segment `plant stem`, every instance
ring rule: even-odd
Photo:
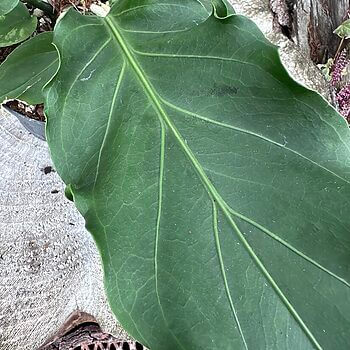
[[[47,3],[40,0],[22,0],[22,2],[24,2],[32,6],[41,10],[47,15],[51,18],[53,18],[54,12],[54,11],[51,5]]]
[[[341,49],[345,39],[344,36],[341,40],[341,41],[339,45],[336,53],[334,57],[334,60],[336,60],[338,55],[339,55]]]

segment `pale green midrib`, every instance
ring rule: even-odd
[[[212,214],[213,220],[213,225],[214,235],[217,251],[220,267],[224,283],[225,289],[233,315],[239,331],[241,337],[246,350],[248,350],[248,348],[243,332],[241,325],[239,321],[238,315],[234,305],[229,287],[225,269],[225,266],[222,254],[221,247],[220,236],[219,238],[218,221],[217,208],[214,200],[211,198],[212,202],[213,216]]]
[[[176,106],[162,98],[160,98],[164,104],[176,110],[194,118],[197,118],[211,124],[230,129],[239,132],[258,138],[264,141],[272,144],[283,149],[292,153],[317,167],[318,167],[338,178],[350,185],[350,181],[331,170],[311,159],[305,156],[299,152],[287,147],[280,143],[269,138],[251,131],[238,127],[232,125],[217,121],[201,115]]]
[[[324,350],[317,341],[313,335],[289,301],[288,299],[280,289],[277,284],[267,270],[255,253],[242,233],[237,225],[229,214],[229,207],[224,207],[223,210],[231,225],[236,231],[243,245],[244,245],[248,252],[252,257],[256,256],[256,259],[252,258],[261,270],[277,294],[282,300],[286,306],[288,310],[292,313],[293,316],[301,326],[303,330],[312,342],[315,347],[319,350]]]
[[[118,30],[118,26],[115,22],[112,17],[108,16],[104,18],[104,19],[109,29],[111,30],[136,74],[144,88],[146,93],[153,103],[159,114],[172,132],[199,175],[202,181],[205,185],[209,194],[213,196],[230,223],[236,232],[239,238],[249,254],[265,276],[275,291],[298,322],[305,333],[313,343],[313,344],[318,350],[322,350],[322,348],[289,301],[280,289],[267,270],[248,243],[236,224],[233,220],[226,204],[221,197],[206,175],[200,164],[191,151],[170,118],[168,116],[157,97],[157,95],[133,56],[124,39]]]
[[[294,153],[299,156],[342,180],[347,183],[350,183],[349,181],[330,170],[308,158],[297,152],[276,142],[262,136],[258,134],[249,132],[243,129],[219,122],[213,120],[195,113],[186,110],[178,107],[160,97],[163,103],[172,108],[178,111],[193,117],[198,118],[209,123],[235,130],[236,131],[246,133],[252,136],[260,138],[266,142],[270,142],[276,145]],[[231,213],[236,216],[251,224],[265,233],[307,261],[320,269],[344,284],[348,287],[350,287],[350,284],[345,280],[326,268],[295,248],[291,245],[263,226],[252,220],[240,214],[231,208],[229,208]],[[223,175],[222,173],[217,175]]]

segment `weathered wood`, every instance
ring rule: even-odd
[[[105,298],[102,268],[97,249],[90,234],[84,229],[84,221],[72,203],[64,197],[64,185],[52,167],[47,144],[27,132],[13,115],[0,108],[0,350],[35,350],[62,324],[72,311],[79,309],[94,315],[103,329],[121,339],[128,340],[127,334],[118,327]]]
[[[331,57],[335,56],[340,40],[333,32],[348,16],[350,8],[350,0],[270,0],[270,6],[275,15],[275,19],[282,27],[285,33],[289,35],[294,42],[296,42],[303,52],[312,59],[313,63],[324,63]]]
[[[119,340],[110,334],[103,332],[100,326],[92,315],[80,311],[76,311],[70,315],[70,316],[55,334],[41,346],[38,350],[120,350],[146,350],[142,345],[136,342]]]

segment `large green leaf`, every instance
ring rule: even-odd
[[[0,47],[9,46],[23,41],[29,37],[33,33],[36,28],[37,22],[37,18],[29,14],[28,10],[24,4],[20,2],[13,10],[5,15],[0,15]]]
[[[4,15],[12,11],[17,5],[19,1],[20,0],[1,0],[0,3],[0,16]]]
[[[350,132],[344,120],[317,94],[299,85],[290,78],[281,64],[276,48],[268,43],[256,26],[246,18],[236,15],[223,19],[207,13],[207,8],[194,0],[140,1],[117,1],[107,18],[83,17],[71,9],[59,23],[53,39],[61,55],[61,67],[47,88],[46,102],[48,119],[47,136],[53,159],[59,173],[69,188],[102,255],[107,293],[112,308],[124,327],[136,338],[153,350],[198,349],[247,350],[327,349],[348,350],[350,338]]]
[[[19,46],[11,53],[0,67],[0,103],[8,99],[18,98],[25,101],[30,104],[38,104],[44,101],[42,90],[43,86],[52,78],[58,67],[58,52],[52,44],[53,35],[52,32],[45,32],[38,35]]]

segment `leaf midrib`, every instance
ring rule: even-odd
[[[269,282],[271,286],[293,316],[312,343],[318,350],[322,350],[322,348],[297,312],[269,273],[244,236],[231,216],[229,207],[219,194],[216,189],[207,176],[199,162],[194,155],[192,151],[188,146],[173,122],[167,114],[158,98],[154,88],[147,79],[144,73],[133,55],[121,33],[118,25],[111,15],[103,18],[107,28],[113,35],[122,50],[134,72],[140,81],[144,89],[146,94],[150,99],[158,113],[161,120],[169,128],[196,170],[208,193],[218,205],[224,214],[248,253]]]

